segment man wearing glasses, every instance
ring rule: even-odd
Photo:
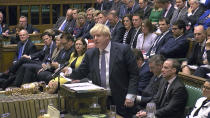
[[[188,118],[207,118],[210,112],[210,81],[209,79],[207,80],[206,81],[203,86],[203,97],[202,97],[198,99],[192,112],[191,113]]]

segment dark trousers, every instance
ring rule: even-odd
[[[38,81],[44,81],[46,84],[49,83],[50,80],[52,79],[51,76],[53,73],[53,72],[47,70],[45,71],[40,72],[37,76]]]
[[[19,87],[20,86],[23,84],[33,82],[38,80],[36,78],[38,70],[42,68],[42,66],[38,64],[34,64],[28,63],[26,64],[24,64],[18,69],[14,83],[14,85]]]

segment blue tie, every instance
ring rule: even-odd
[[[18,61],[21,57],[22,55],[22,51],[23,47],[22,45],[19,49],[18,57]]]
[[[61,30],[62,31],[64,31],[65,27],[66,27],[67,21],[64,21],[66,22],[62,25]]]
[[[101,86],[105,88],[106,88],[106,65],[105,56],[105,52],[104,49],[101,53],[101,69],[100,73],[101,79]]]
[[[0,23],[0,34],[2,34],[2,27]]]

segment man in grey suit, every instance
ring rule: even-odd
[[[186,0],[176,0],[176,3],[177,9],[175,9],[172,17],[170,21],[170,26],[172,26],[174,22],[178,21],[176,20],[181,20],[186,21],[187,17],[187,10],[188,8],[184,5],[186,4]]]
[[[130,108],[134,106],[134,101],[137,93],[138,79],[138,69],[135,57],[129,46],[122,44],[110,41],[111,39],[111,35],[110,31],[108,27],[102,24],[97,24],[90,30],[90,34],[93,36],[93,40],[96,46],[96,48],[89,49],[86,54],[80,66],[71,73],[70,78],[75,79],[82,79],[88,76],[92,82],[92,83],[103,87],[110,90],[110,95],[108,98],[108,103],[116,105],[117,113],[126,118],[131,118],[132,116],[131,110]]]

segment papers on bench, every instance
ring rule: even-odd
[[[79,92],[93,91],[98,90],[105,90],[105,88],[98,86],[97,85],[86,82],[84,83],[78,83],[68,84],[64,84],[64,86],[72,90]]]

